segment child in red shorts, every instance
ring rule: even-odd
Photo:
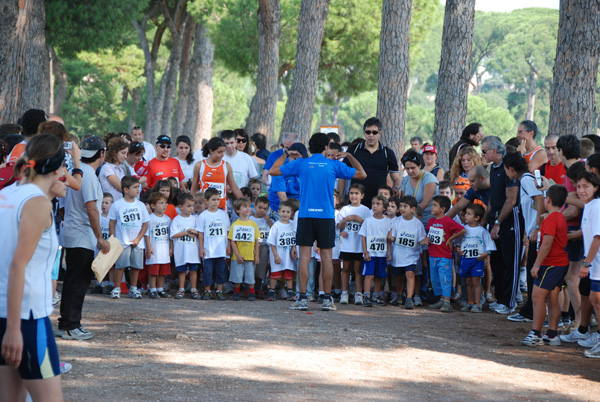
[[[147,232],[144,237],[146,244],[146,261],[149,277],[150,297],[154,299],[169,297],[164,288],[165,276],[170,275],[171,271],[170,266],[170,257],[173,255],[172,242],[169,235],[169,230],[171,223],[171,219],[164,214],[168,204],[168,200],[166,196],[158,192],[151,194],[148,201],[153,212],[150,216]]]
[[[283,277],[286,282],[289,294],[293,288],[293,279],[295,275],[295,270],[297,257],[295,243],[296,245],[296,233],[294,224],[290,219],[293,213],[293,208],[290,201],[286,200],[280,204],[279,210],[280,220],[274,223],[269,233],[267,241],[271,248],[270,259],[271,270],[270,277],[270,288],[267,299],[271,301],[275,300],[277,281]]]

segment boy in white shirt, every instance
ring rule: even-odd
[[[198,233],[196,229],[196,217],[192,215],[194,208],[194,197],[188,193],[181,193],[177,199],[180,213],[173,219],[170,230],[170,236],[173,241],[173,252],[176,270],[178,274],[179,288],[174,299],[183,299],[185,292],[185,284],[186,272],[189,271],[192,299],[200,299],[201,296],[197,289],[197,277],[200,261],[199,249],[197,241]]]
[[[123,250],[115,264],[115,287],[109,296],[113,299],[120,299],[122,276],[126,268],[130,268],[130,285],[128,297],[141,300],[142,295],[137,286],[139,271],[143,269],[143,255],[145,243],[142,241],[148,227],[149,215],[145,205],[137,199],[140,193],[140,180],[132,176],[124,176],[121,180],[121,186],[124,197],[112,204],[109,214],[109,234],[115,236],[121,243]]]
[[[381,289],[381,280],[387,278],[387,237],[391,227],[391,220],[386,217],[384,213],[387,208],[388,204],[387,198],[378,195],[372,198],[372,216],[366,218],[360,229],[359,234],[360,235],[364,258],[362,273],[364,280],[363,307],[371,307],[374,300],[378,305],[384,305],[385,301],[378,296]],[[373,301],[371,300],[370,290],[374,277],[374,296]]]
[[[421,245],[428,244],[428,239],[426,235],[424,227],[421,221],[415,217],[418,203],[415,197],[411,196],[405,196],[400,198],[399,203],[400,216],[394,219],[391,226],[391,232],[388,238],[390,248],[392,269],[396,278],[396,287],[399,299],[402,292],[402,275],[406,275],[406,296],[405,309],[414,309],[413,297],[415,288],[415,272],[419,270],[417,265],[420,261],[421,257]],[[398,305],[399,303],[392,301],[391,304]]]
[[[255,281],[256,297],[260,299],[264,299],[264,294],[262,288],[262,282],[266,279],[269,263],[269,245],[267,241],[273,223],[267,213],[269,209],[269,203],[268,198],[263,196],[264,197],[258,197],[254,205],[254,214],[250,216],[250,219],[256,223],[260,230],[259,249],[259,262],[256,267],[255,274]]]
[[[196,228],[199,233],[198,236],[200,255],[203,261],[203,272],[202,281],[204,288],[204,293],[201,300],[211,300],[211,286],[216,283],[216,292],[215,296],[216,300],[223,301],[225,300],[222,290],[224,284],[227,280],[227,257],[232,254],[227,237],[230,226],[229,217],[227,213],[219,208],[220,198],[220,191],[214,188],[209,188],[204,192],[207,208],[196,218]]]
[[[271,227],[267,241],[271,248],[270,259],[271,268],[270,281],[270,289],[268,295],[268,300],[272,301],[276,299],[276,287],[277,281],[283,277],[286,283],[288,289],[292,289],[292,284],[295,274],[297,257],[295,243],[296,245],[296,232],[294,223],[290,221],[293,211],[290,201],[287,200],[280,203],[279,210],[280,219]]]
[[[111,207],[114,202],[114,197],[109,193],[104,193],[102,202],[101,206],[100,223],[100,227],[103,239],[108,241],[109,235],[109,224],[110,226],[109,212]],[[100,285],[102,289],[102,293],[110,293],[114,288],[114,265],[108,273]],[[96,257],[99,252],[96,248]]]
[[[169,234],[171,219],[164,214],[167,208],[168,200],[166,196],[158,192],[153,192],[148,199],[148,203],[153,211],[151,215],[147,231],[145,236],[146,248],[146,261],[149,277],[150,296],[152,299],[165,298],[169,297],[164,288],[165,277],[171,274],[170,262],[170,258],[173,254],[172,243]]]

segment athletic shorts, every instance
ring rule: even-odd
[[[270,247],[267,243],[266,245],[259,245],[259,264],[256,265],[255,277],[260,279],[264,281],[267,275],[269,260],[269,251]]]
[[[187,263],[179,266],[176,266],[176,272],[185,272],[189,270],[190,272],[194,272],[199,270],[199,264],[191,263]]]
[[[202,284],[205,286],[210,286],[214,283],[220,285],[224,284],[227,280],[227,260],[222,257],[217,258],[205,259],[204,258],[203,265]]]
[[[594,292],[600,292],[600,281],[598,280],[590,280],[590,290]]]
[[[484,260],[477,260],[477,258],[461,258],[458,273],[461,278],[478,277],[484,277],[484,270],[485,264]]]
[[[566,245],[565,250],[567,252],[569,261],[572,262],[580,262],[583,258],[583,239],[576,239],[574,240],[569,240]],[[572,231],[581,230],[580,226],[574,226],[568,225],[568,232]]]
[[[20,364],[18,370],[21,379],[28,380],[34,380],[51,378],[60,375],[59,358],[53,332],[52,325],[48,317],[37,319],[21,320],[21,330],[23,338],[23,350]],[[0,339],[3,339],[6,329],[6,318],[0,318]],[[6,362],[0,354],[0,366],[7,366]]]
[[[118,269],[132,268],[137,269],[143,269],[143,260],[144,250],[130,245],[125,247],[117,260],[115,264],[115,268]]]
[[[417,268],[417,264],[411,264],[411,265],[403,267],[390,267],[390,271],[393,276],[405,275],[406,272],[411,272],[416,273]]]
[[[580,279],[579,286],[579,291],[581,296],[589,297],[591,289],[591,280],[588,275],[584,278]]]
[[[311,248],[316,240],[318,248],[333,249],[335,245],[335,219],[303,218],[299,218],[296,233],[296,244],[299,246],[311,246]]]
[[[271,272],[270,277],[270,279],[274,279],[276,280],[281,279],[282,275],[283,275],[284,280],[292,280],[295,276],[295,271],[286,269],[286,270],[274,272]]]
[[[230,272],[229,281],[235,284],[239,284],[243,283],[248,284],[255,284],[255,266],[253,261],[246,261],[240,264],[233,258],[230,265]]]
[[[558,287],[562,286],[563,280],[568,270],[568,266],[541,266],[538,271],[538,278],[534,279],[534,284],[540,288],[551,291]]]
[[[377,278],[387,278],[387,271],[386,273],[387,265],[387,261],[386,257],[371,257],[371,261],[364,261],[363,263],[362,276],[374,276]]]
[[[341,252],[340,253],[340,259],[344,261],[363,261],[363,253],[362,253]]]
[[[163,264],[151,264],[147,265],[148,273],[149,275],[156,276],[166,276],[171,274],[171,268],[170,263],[167,263]]]

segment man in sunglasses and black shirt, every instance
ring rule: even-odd
[[[153,188],[158,181],[171,177],[175,177],[178,181],[180,188],[184,189],[184,175],[177,159],[169,157],[171,146],[171,140],[169,136],[161,135],[156,139],[156,157],[148,162],[147,173],[146,175],[148,188]]]
[[[372,198],[377,195],[378,188],[387,184],[387,177],[389,172],[392,183],[393,189],[398,190],[401,182],[401,178],[399,172],[398,162],[395,153],[389,148],[384,146],[380,143],[382,122],[377,118],[373,117],[366,120],[363,126],[364,141],[358,144],[349,147],[348,152],[356,158],[367,174],[367,178],[362,180],[352,179],[351,183],[361,183],[365,188],[365,195],[362,200],[362,204],[371,207]],[[340,194],[344,194],[346,181],[340,179],[338,183],[338,190]],[[351,166],[348,160],[344,162],[349,166]]]

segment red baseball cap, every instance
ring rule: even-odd
[[[431,152],[437,154],[437,150],[435,146],[431,145],[425,145],[423,148],[423,153],[427,152]]]

